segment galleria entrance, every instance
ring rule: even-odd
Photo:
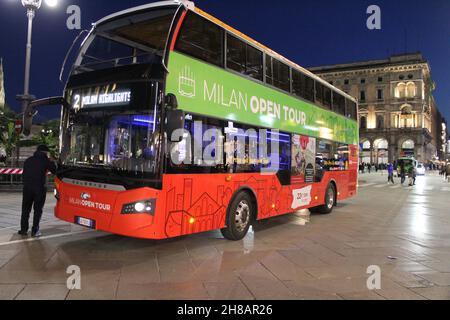
[[[389,154],[388,147],[389,149],[388,141],[385,139],[378,139],[374,141],[374,163],[377,164],[387,164],[389,160]]]
[[[373,146],[369,140],[367,140],[362,143],[361,158],[361,162],[365,163],[380,164],[387,164],[389,161],[389,145],[387,139],[378,139],[373,142]]]

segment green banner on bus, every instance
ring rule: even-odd
[[[175,52],[171,52],[169,64],[169,74],[167,79],[166,92],[176,94],[180,109],[188,112],[242,123],[259,127],[272,128],[287,132],[321,138],[358,146],[358,126],[356,122],[279,91],[239,76],[225,70]]]

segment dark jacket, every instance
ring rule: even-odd
[[[48,159],[47,155],[43,152],[37,151],[33,156],[27,159],[24,165],[23,180],[25,188],[26,187],[34,189],[43,189],[46,185],[48,172],[55,174],[56,172],[56,164]]]

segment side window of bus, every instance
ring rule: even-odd
[[[323,102],[325,107],[329,109],[331,109],[332,103],[332,90],[326,86],[324,86],[323,95]]]
[[[280,89],[285,91],[290,92],[290,68],[286,65],[278,60],[273,58],[270,56],[266,55],[266,83],[274,86]]]
[[[273,79],[272,64],[272,60],[273,60],[271,56],[265,55],[266,59],[265,60],[265,72],[266,76],[265,81],[267,84],[273,85]]]
[[[327,108],[327,109],[331,110],[331,89],[324,85],[320,82],[316,80],[316,102],[323,107]]]
[[[227,37],[227,66],[228,68],[256,79],[262,81],[263,79],[263,52],[249,45],[244,42],[233,36],[228,34]]]
[[[171,143],[170,147],[168,163],[168,173],[225,173],[223,150],[223,143],[224,139],[223,130],[223,125],[222,121],[210,119],[196,119],[197,123],[192,120],[187,120],[185,124],[186,135],[181,142]]]
[[[338,93],[333,91],[333,111],[342,115],[345,116],[346,112],[345,97]]]
[[[323,107],[328,108],[326,109],[331,109],[331,103],[332,99],[331,94],[332,93],[331,89],[327,87],[320,82],[316,81],[316,103],[317,103]]]
[[[323,174],[328,171],[343,171],[348,170],[349,166],[349,149],[348,145],[330,141],[322,139],[318,139],[317,142],[316,169],[315,182],[319,182],[323,179]]]
[[[248,128],[241,125],[239,128],[233,127],[233,131],[227,133],[225,148],[226,166],[227,172],[234,173],[257,173],[261,172],[263,168],[278,175],[283,184],[288,184],[290,181],[290,168],[291,146],[290,135],[288,134],[267,130],[264,135],[258,130]],[[260,139],[266,139],[265,143]]]
[[[212,64],[219,66],[223,66],[223,45],[224,33],[223,29],[213,23],[194,13],[189,12],[186,17],[181,28],[180,33],[175,48],[176,50]]]
[[[278,88],[285,91],[290,92],[290,68],[285,64],[275,59],[274,58],[272,63],[273,69],[272,68],[273,75],[273,85]]]
[[[356,103],[348,99],[347,100],[347,108],[346,106],[347,113],[347,117],[356,121],[357,121],[357,107]]]
[[[293,69],[292,72],[292,81],[293,91],[292,93],[297,96],[305,99],[309,101],[314,102],[314,80],[306,75],[297,70]]]
[[[259,136],[257,131],[244,126],[236,127],[235,123],[232,128],[225,128],[226,140],[224,149],[225,157],[225,167],[227,172],[232,173],[247,173],[260,172],[262,166],[266,160],[261,158],[259,155]]]

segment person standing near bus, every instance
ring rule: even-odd
[[[41,233],[39,229],[39,226],[45,204],[47,192],[47,188],[46,184],[48,171],[55,175],[56,171],[56,164],[47,157],[50,151],[47,146],[41,144],[37,149],[33,156],[29,158],[25,161],[23,175],[23,199],[22,206],[21,229],[18,235],[27,236],[28,234],[30,213],[33,206],[34,208],[34,213],[32,231],[32,237],[40,237]]]

